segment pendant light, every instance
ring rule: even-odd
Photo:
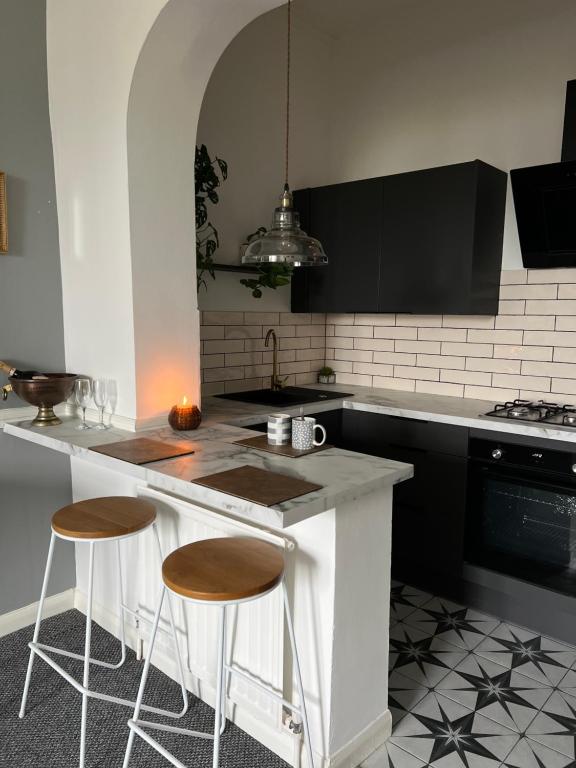
[[[272,228],[263,235],[249,243],[242,258],[242,264],[285,264],[295,267],[325,265],[328,261],[321,243],[301,230],[299,213],[293,208],[293,197],[288,184],[289,170],[290,95],[291,13],[291,0],[287,1],[287,70],[286,93],[286,130],[285,153],[285,182],[280,204],[274,211]]]

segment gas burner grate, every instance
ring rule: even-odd
[[[576,407],[571,405],[563,405],[543,400],[536,402],[520,399],[495,405],[494,410],[483,415],[488,417],[507,418],[515,420],[559,425],[576,428]]]

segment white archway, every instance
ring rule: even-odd
[[[54,153],[62,271],[66,361],[68,370],[113,378],[118,384],[117,422],[133,429],[161,418],[181,394],[199,398],[198,321],[195,290],[194,157],[196,126],[202,98],[211,70],[231,39],[254,18],[280,4],[281,0],[113,0],[103,7],[88,0],[48,0],[47,17],[49,95]]]

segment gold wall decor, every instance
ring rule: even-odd
[[[6,189],[6,177],[4,172],[0,172],[0,253],[8,253],[8,229],[7,212]]]

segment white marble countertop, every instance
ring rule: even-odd
[[[286,458],[236,445],[234,441],[255,434],[243,427],[264,421],[271,408],[207,396],[203,402],[203,424],[194,432],[176,434],[169,427],[146,431],[146,436],[169,441],[188,440],[194,443],[194,455],[137,466],[90,451],[90,447],[99,444],[133,438],[134,433],[113,428],[106,431],[77,431],[77,419],[66,418],[63,425],[47,429],[32,428],[29,421],[14,421],[3,424],[6,433],[134,476],[152,487],[258,522],[276,527],[286,527],[343,502],[412,477],[411,465],[334,448],[298,459]],[[354,386],[313,387],[350,393],[345,397],[281,410],[289,413],[309,413],[346,408],[486,430],[576,443],[576,430],[560,426],[545,426],[497,418],[486,418],[481,415],[495,407],[492,402]],[[322,484],[322,489],[270,508],[211,490],[194,483],[195,478],[247,464]]]
[[[90,446],[134,438],[134,433],[112,428],[105,431],[81,431],[77,429],[79,422],[76,418],[66,418],[62,425],[48,428],[31,427],[29,421],[4,424],[5,433],[132,476],[152,487],[252,521],[279,528],[285,528],[311,516],[412,477],[413,469],[411,465],[335,448],[331,448],[300,458],[288,458],[234,444],[235,440],[255,436],[254,432],[235,425],[216,423],[215,414],[209,414],[208,422],[193,432],[174,433],[169,427],[138,433],[153,439],[173,442],[186,441],[193,444],[195,454],[138,466],[91,451]],[[321,489],[273,507],[266,507],[198,485],[193,479],[245,465],[249,465],[289,475],[321,485]],[[268,409],[260,409],[258,421]]]

